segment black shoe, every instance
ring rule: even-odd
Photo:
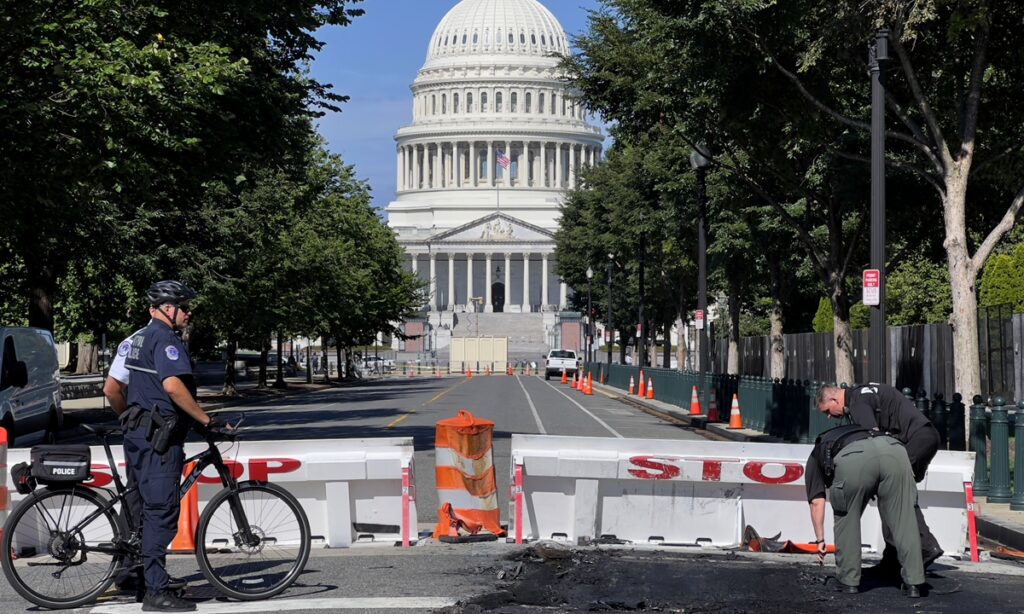
[[[909,598],[920,598],[921,596],[920,588],[916,585],[909,585],[903,584],[901,589],[905,596]]]
[[[855,594],[859,593],[859,586],[849,585],[844,584],[839,582],[835,589],[838,592],[846,594]]]
[[[926,552],[922,556],[923,568],[926,568],[937,559],[945,553],[941,548],[936,548]]]
[[[142,610],[145,611],[168,612],[182,612],[195,611],[197,607],[196,603],[181,598],[169,591],[164,590],[154,595],[147,593],[143,601]]]

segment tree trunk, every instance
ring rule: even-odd
[[[80,375],[92,374],[98,372],[98,347],[94,344],[83,342],[78,342],[78,352],[76,370],[75,374]]]
[[[227,344],[225,373],[224,382],[222,389],[222,395],[232,397],[238,396],[236,381],[235,363],[237,356],[237,341],[234,339],[230,339]]]
[[[681,371],[685,370],[687,348],[686,347],[687,328],[684,319],[681,317],[676,320],[677,334],[677,348],[676,352],[677,360],[677,369]]]
[[[342,346],[340,342],[336,344],[336,360],[338,367],[338,378],[339,380],[343,379],[342,374],[342,365],[345,364],[342,360]],[[346,376],[353,372],[348,367],[346,363],[345,372]]]
[[[265,343],[261,349],[259,361],[259,367],[257,387],[259,389],[264,389],[268,387],[267,380],[267,362],[270,348]]]
[[[671,368],[672,345],[671,340],[672,321],[667,321],[664,325],[664,341],[662,357],[663,359],[663,368]]]
[[[837,277],[833,282],[831,297],[834,316],[834,327],[833,331],[836,383],[841,384],[845,383],[852,386],[856,383],[853,362],[852,339],[852,332],[849,319],[849,301],[844,281]],[[871,352],[877,351],[872,347]]]
[[[740,358],[739,353],[740,329],[739,331],[740,311],[739,287],[733,287],[728,298],[728,306],[730,319],[729,326],[728,346],[727,369],[727,373],[731,375],[738,375]]]
[[[784,326],[783,293],[784,283],[781,273],[781,266],[778,258],[769,256],[769,266],[771,281],[771,306],[769,314],[770,325],[769,346],[770,377],[774,379],[786,379],[785,359]]]
[[[626,365],[626,344],[628,340],[627,335],[627,329],[620,329],[619,346],[619,364]]]
[[[978,336],[976,283],[978,271],[968,253],[965,223],[965,187],[958,184],[950,185],[952,179],[947,182],[948,189],[944,209],[946,239],[944,243],[950,277],[952,312],[950,318],[953,340],[954,389],[962,394],[963,400],[969,406],[973,397],[981,393],[980,370],[980,354]],[[969,415],[964,415],[966,432],[970,432]]]
[[[276,376],[274,384],[274,388],[286,388],[288,384],[284,381],[283,370],[283,334],[279,331],[277,334],[277,355]]]

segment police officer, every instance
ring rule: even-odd
[[[818,437],[805,468],[805,485],[819,556],[822,560],[826,551],[824,537],[825,489],[830,488],[830,499],[833,508],[837,574],[840,592],[858,593],[861,571],[861,517],[871,498],[877,496],[879,513],[884,527],[891,529],[899,562],[902,566],[903,591],[909,598],[921,597],[919,585],[925,583],[920,543],[913,511],[917,496],[913,473],[905,448],[897,439],[855,425],[846,425],[831,429]]]
[[[131,373],[125,366],[125,360],[132,346],[132,338],[145,329],[139,329],[123,340],[117,347],[116,355],[110,366],[103,388],[103,394],[118,418],[128,418],[126,393]],[[144,581],[142,577],[142,561],[135,559],[126,562],[114,581],[121,590],[136,591],[136,601],[142,601],[144,597]],[[137,479],[129,463],[125,468],[127,494],[126,499],[127,504],[122,511],[123,516],[134,518],[136,528],[141,528],[143,509],[141,494],[137,488]],[[187,583],[181,578],[170,578],[168,586],[171,590],[181,590]]]
[[[179,612],[196,610],[195,603],[182,599],[168,589],[169,577],[165,569],[166,549],[176,534],[180,505],[178,488],[183,464],[183,442],[192,421],[207,427],[214,422],[195,401],[196,389],[188,353],[177,334],[190,320],[190,302],[197,295],[179,281],[162,281],[153,285],[147,293],[152,321],[133,337],[124,364],[131,374],[127,390],[128,416],[123,420],[126,430],[124,445],[126,459],[138,481],[143,504],[143,525],[142,550],[146,594],[143,600],[143,611]]]
[[[912,466],[915,482],[921,482],[940,445],[940,436],[936,428],[915,405],[894,387],[884,384],[868,384],[847,389],[830,386],[822,386],[817,395],[817,408],[835,419],[845,417],[859,426],[887,434],[903,443]],[[944,553],[937,540],[929,529],[919,505],[915,502],[914,508],[925,568]],[[884,573],[895,573],[898,564],[892,544],[894,543],[892,534],[883,527],[886,544],[882,559],[877,569]]]

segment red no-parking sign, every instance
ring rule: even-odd
[[[863,271],[863,304],[871,306],[876,306],[880,304],[880,271],[877,269],[867,269]]]

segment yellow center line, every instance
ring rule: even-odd
[[[421,405],[422,408],[442,398],[457,387],[469,380],[463,379],[454,385],[442,391],[426,402]],[[406,413],[389,423],[385,428],[392,428],[406,419],[411,415],[416,413],[416,409],[411,409]]]

